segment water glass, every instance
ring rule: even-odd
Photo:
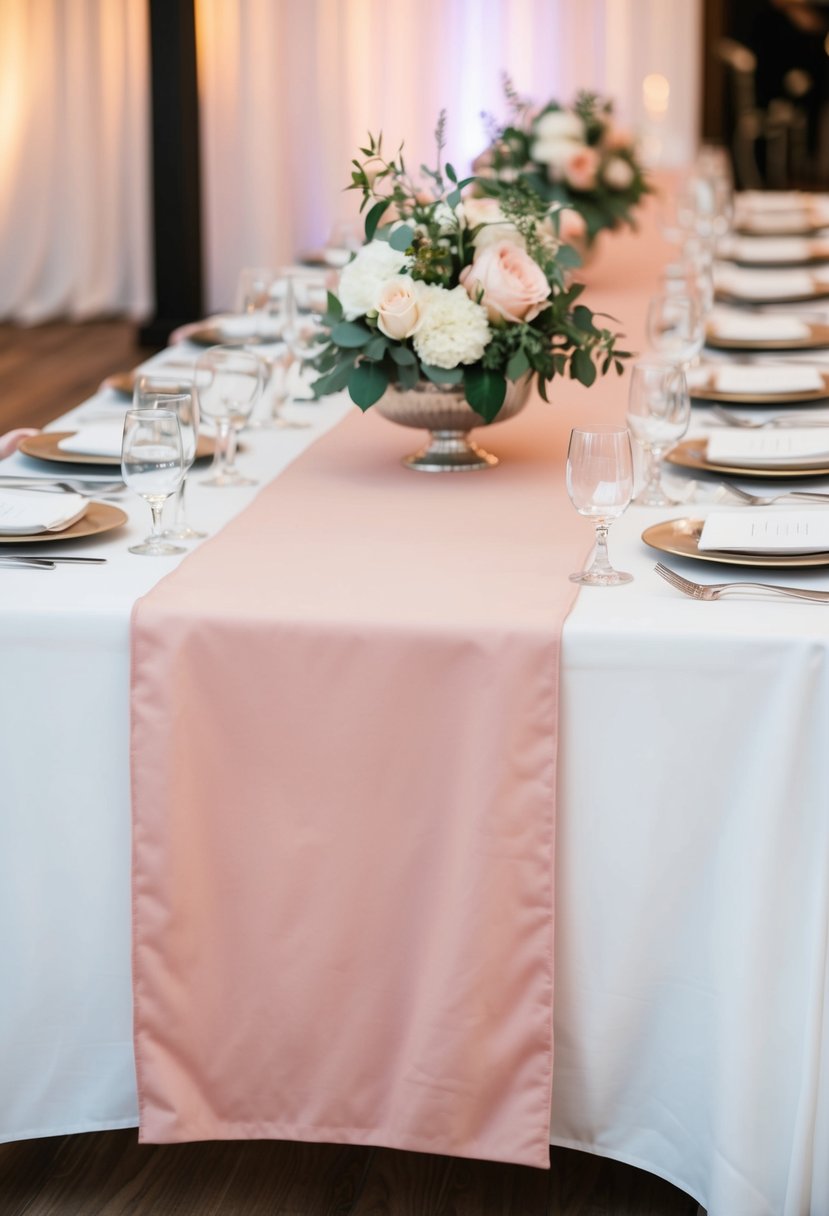
[[[653,349],[666,360],[686,368],[692,365],[698,358],[703,346],[705,334],[703,313],[700,299],[696,296],[677,291],[667,290],[654,297],[650,302],[647,319],[647,329],[649,341]]]
[[[202,414],[214,421],[217,430],[214,460],[209,478],[201,484],[210,486],[255,486],[256,481],[241,474],[235,466],[236,436],[244,427],[263,388],[264,366],[255,354],[239,347],[218,345],[205,350],[196,362],[196,385],[199,404]]]
[[[627,418],[630,431],[644,451],[646,464],[646,484],[634,500],[636,504],[650,506],[669,506],[677,504],[666,494],[661,481],[661,458],[686,433],[690,418],[690,399],[685,375],[681,368],[666,361],[645,359],[634,363],[631,375]]]
[[[632,581],[632,574],[615,570],[610,563],[607,548],[607,535],[612,521],[623,513],[631,501],[634,481],[632,453],[628,429],[619,427],[597,427],[590,430],[574,429],[571,433],[566,466],[566,479],[568,494],[578,513],[594,520],[596,542],[593,560],[588,569],[569,575],[571,581],[589,586],[616,586]]]
[[[152,514],[152,534],[145,541],[129,548],[129,552],[142,555],[163,556],[184,553],[184,549],[164,540],[161,529],[161,517],[164,504],[177,490],[183,478],[185,468],[181,428],[175,411],[163,409],[130,409],[126,413],[122,443],[122,475],[125,483],[149,504]]]
[[[274,272],[268,268],[246,267],[239,272],[236,295],[236,312],[264,320],[271,313],[272,301],[272,289],[276,280]]]

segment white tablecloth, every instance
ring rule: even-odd
[[[692,1194],[715,1216],[828,1216],[829,1202],[829,606],[770,601],[693,602],[653,575],[654,554],[638,539],[645,524],[675,513],[632,508],[611,532],[611,554],[636,580],[626,588],[583,589],[564,630],[557,860],[556,1053],[551,1141],[618,1158],[661,1174]],[[134,1125],[137,1121],[131,1038],[128,772],[129,616],[133,602],[174,566],[172,560],[131,557],[125,546],[148,529],[149,511],[129,498],[130,526],[89,547],[111,560],[101,569],[60,568],[52,574],[0,570],[0,768],[3,790],[0,835],[0,1140]],[[343,401],[293,407],[314,422],[314,431],[257,432],[239,462],[268,479],[350,407]],[[201,489],[197,472],[189,495],[191,519],[213,531],[256,491]],[[674,559],[674,567],[713,582],[723,572]],[[829,589],[829,574],[797,571],[796,582]],[[1,471],[28,464],[17,455]],[[401,430],[401,455],[413,438]]]

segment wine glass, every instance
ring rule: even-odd
[[[694,295],[668,290],[653,297],[648,308],[647,325],[648,338],[653,349],[665,359],[683,367],[689,367],[697,360],[703,345],[705,336],[703,313],[700,299]]]
[[[150,373],[137,377],[134,390],[134,408],[154,408],[169,409],[177,414],[181,430],[184,461],[184,475],[175,497],[173,527],[165,529],[163,535],[168,539],[191,540],[204,538],[207,534],[188,525],[186,517],[186,494],[187,476],[196,458],[200,423],[198,396],[195,386],[157,379]]]
[[[627,420],[631,432],[644,451],[646,462],[646,484],[634,500],[635,504],[651,506],[677,505],[665,492],[661,482],[661,458],[686,433],[690,419],[690,401],[685,374],[679,366],[661,360],[645,359],[634,363],[630,381]]]
[[[239,272],[236,296],[236,312],[252,317],[254,327],[253,334],[258,337],[263,331],[261,323],[270,315],[272,302],[272,290],[276,277],[272,270],[259,267],[246,267]]]
[[[199,404],[203,415],[212,419],[216,426],[215,454],[210,477],[201,484],[212,486],[249,486],[257,484],[255,480],[240,474],[235,465],[236,434],[243,429],[262,390],[264,369],[261,361],[255,354],[239,347],[217,345],[205,350],[196,362],[196,385]]]
[[[632,574],[615,570],[610,563],[607,550],[607,536],[611,522],[625,511],[631,500],[633,489],[633,460],[629,434],[626,428],[607,426],[589,430],[577,428],[571,431],[566,468],[567,492],[578,513],[594,520],[596,543],[593,560],[588,569],[569,575],[570,581],[591,586],[614,586],[632,581]]]
[[[162,509],[167,499],[176,492],[184,474],[184,460],[182,438],[178,417],[173,410],[157,409],[128,409],[125,419],[122,443],[122,475],[126,484],[149,503],[152,514],[152,534],[145,541],[129,548],[129,552],[142,555],[161,556],[180,554],[186,550],[163,539],[161,528]]]

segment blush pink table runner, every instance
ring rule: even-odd
[[[493,472],[438,477],[411,473],[397,463],[419,437],[372,415],[352,414],[263,491],[248,509],[137,604],[133,621],[132,755],[135,1032],[142,1141],[269,1138],[373,1144],[547,1166],[552,1069],[553,866],[560,631],[576,590],[566,575],[585,561],[593,532],[567,502],[563,472],[570,427],[623,414],[626,383],[612,377],[589,392],[563,382],[549,407],[535,400],[519,418],[479,436],[504,462]],[[618,317],[643,303],[630,275],[651,291],[654,277],[632,241],[622,239],[616,260],[626,291],[601,298]]]

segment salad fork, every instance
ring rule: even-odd
[[[777,415],[771,418],[762,420],[753,420],[738,415],[723,407],[717,405],[711,408],[711,415],[730,426],[746,429],[753,429],[799,427],[818,427],[829,426],[829,417],[815,418],[808,414],[794,412],[787,415]]]
[[[748,582],[736,582],[716,584],[700,584],[685,578],[660,562],[654,568],[656,573],[676,589],[691,598],[706,601],[716,600],[725,595],[757,591],[777,595],[781,597],[824,603],[829,603],[829,591],[783,587],[778,585]]]
[[[720,481],[722,487],[746,504],[759,507],[773,505],[781,501],[811,502],[819,504],[829,504],[829,493],[823,493],[816,491],[799,491],[793,490],[774,495],[760,495],[746,491],[728,481]]]

